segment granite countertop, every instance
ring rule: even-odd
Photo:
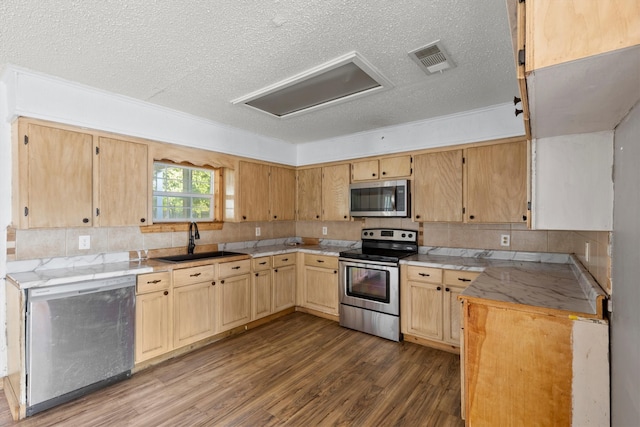
[[[401,264],[481,272],[479,276],[462,292],[461,299],[480,299],[501,303],[514,304],[561,312],[578,316],[603,319],[603,301],[607,296],[575,257],[571,255],[567,263],[534,262],[510,260],[431,255],[415,255],[402,260]]]

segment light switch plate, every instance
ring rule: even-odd
[[[325,226],[323,227],[322,228],[322,235],[327,235],[328,231],[327,227]]]
[[[260,227],[256,227],[255,229],[255,233],[256,237],[261,236],[261,231]]]

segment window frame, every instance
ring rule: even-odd
[[[222,210],[224,203],[222,199],[223,177],[223,172],[222,168],[207,165],[199,166],[186,162],[178,163],[165,160],[153,160],[152,164],[151,187],[151,216],[153,223],[159,226],[169,226],[179,224],[187,224],[191,222],[197,222],[200,224],[222,224],[223,221]],[[212,185],[212,192],[204,194],[198,193],[174,192],[158,191],[154,190],[155,170],[156,165],[206,171],[211,173]],[[154,196],[198,197],[211,197],[213,205],[211,209],[211,218],[181,218],[159,219],[155,217],[156,207],[154,203]]]

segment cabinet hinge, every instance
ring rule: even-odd
[[[413,158],[414,157],[410,156],[410,163],[413,163]]]
[[[462,209],[462,213],[465,214],[466,210],[466,209],[464,206]]]
[[[29,139],[28,135],[24,135],[24,145],[27,145],[29,143]]]
[[[525,3],[525,0],[519,0],[519,3]]]
[[[462,164],[465,164],[466,160],[465,157],[462,157]]]
[[[29,208],[27,207],[25,207],[24,210],[24,216],[28,216],[29,212]]]
[[[529,200],[527,203],[527,210],[529,210],[530,212],[531,208],[531,203]]]
[[[96,208],[96,216],[99,216],[100,214],[100,209],[98,208]]]
[[[518,52],[518,62],[520,66],[526,65],[525,64],[525,49],[520,49]]]
[[[95,151],[96,155],[98,155],[100,151],[100,148],[98,147],[96,147]]]
[[[413,170],[414,169],[410,168],[410,175],[413,174]]]

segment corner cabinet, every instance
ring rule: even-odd
[[[51,124],[31,119],[20,119],[14,126],[15,153],[17,164],[14,173],[17,195],[13,210],[14,225],[19,228],[58,228],[100,226],[128,226],[148,224],[148,190],[149,186],[148,147],[144,143],[101,137],[93,132],[79,132],[68,126]]]
[[[465,215],[465,222],[474,223],[526,223],[528,218],[527,201],[527,141],[518,141],[508,143],[473,147],[464,150],[465,166],[466,172],[463,185],[465,189],[466,198]]]

